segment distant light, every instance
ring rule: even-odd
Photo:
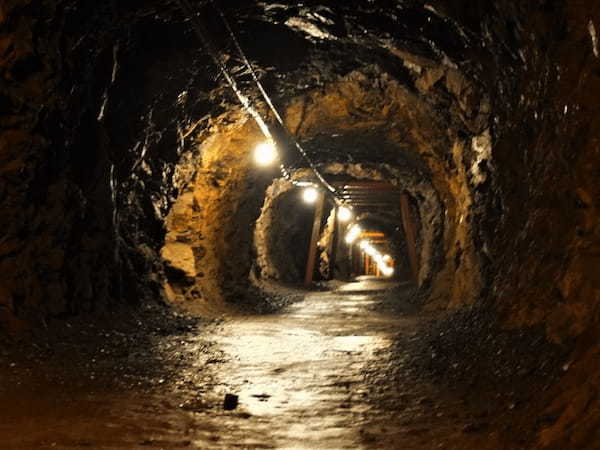
[[[303,190],[302,198],[303,197],[304,202],[311,204],[315,202],[318,198],[319,196],[319,192],[316,188],[312,187],[308,187]]]
[[[363,251],[368,254],[373,250],[373,247],[369,241],[365,239],[364,239],[358,244],[362,251]]]
[[[345,222],[349,221],[352,217],[352,212],[349,208],[344,206],[340,206],[338,210],[338,218],[341,222]]]
[[[393,268],[389,266],[380,266],[380,270],[383,275],[387,277],[391,277],[394,273],[394,268]]]
[[[264,142],[257,145],[254,151],[254,159],[257,165],[265,167],[273,164],[277,160],[278,156],[277,148],[273,142]]]
[[[366,246],[364,250],[367,254],[375,259],[379,254],[375,248],[369,244],[369,245]]]
[[[359,245],[362,251],[371,257],[376,264],[381,274],[386,277],[391,277],[394,273],[394,268],[389,265],[393,260],[390,255],[386,254],[385,255],[379,252],[368,240],[364,239],[360,241]]]
[[[356,224],[351,227],[349,231],[346,235],[345,238],[345,242],[348,244],[353,244],[363,231],[359,225]]]

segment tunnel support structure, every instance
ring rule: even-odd
[[[418,284],[418,260],[416,246],[416,234],[415,225],[410,210],[410,206],[408,194],[402,193],[400,199],[401,213],[404,232],[405,232],[406,242],[411,270],[413,280]]]
[[[324,206],[324,195],[320,193],[316,203],[311,238],[309,245],[305,276],[304,283],[306,287],[312,284],[318,243]]]
[[[333,211],[334,216],[333,219],[332,236],[330,244],[331,245],[329,263],[329,278],[333,279],[336,276],[335,273],[337,269],[336,262],[338,252],[340,228],[340,222],[338,218],[338,212],[339,208],[337,207]]]

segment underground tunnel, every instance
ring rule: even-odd
[[[475,1],[458,0],[286,1],[151,0],[122,2],[4,0],[0,5],[0,314],[0,448],[215,448],[600,449],[600,263],[599,186],[600,6],[591,0]]]

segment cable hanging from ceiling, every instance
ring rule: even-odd
[[[214,0],[210,0],[213,7],[219,14],[230,36],[230,37],[259,90],[264,100],[268,105],[277,121],[285,132],[287,136],[292,142],[296,148],[309,165],[318,179],[329,191],[335,195],[336,191],[334,187],[326,180],[318,170],[315,163],[311,160],[307,153],[285,124],[282,118],[258,77],[253,67],[242,48],[229,22],[221,9]]]
[[[245,54],[234,32],[222,10],[211,0],[211,4],[220,16],[244,64],[248,70],[261,95],[268,106],[287,137],[305,160],[316,177],[337,204],[343,203],[333,186],[325,179],[307,153],[285,124],[281,116],[260,81],[252,65]],[[271,142],[275,141],[267,124],[258,111],[252,104],[251,100],[240,89],[235,79],[229,72],[226,66],[222,61],[217,51],[208,38],[208,33],[194,11],[188,0],[177,0],[181,8],[189,17],[201,42],[234,92],[241,104],[252,116],[267,139]],[[306,185],[306,183],[293,181],[288,170],[281,164],[280,169],[284,178],[298,185]]]
[[[249,98],[245,96],[237,84],[234,77],[230,74],[225,65],[221,60],[217,51],[213,46],[207,36],[208,34],[202,23],[196,17],[192,7],[187,0],[178,0],[181,9],[188,15],[197,34],[202,44],[232,89],[242,105],[252,116],[267,139],[272,140],[273,138],[268,126],[259,113],[253,106]]]

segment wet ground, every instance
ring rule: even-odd
[[[517,437],[507,444],[506,435],[524,412],[495,388],[476,396],[472,386],[448,386],[429,373],[425,365],[432,357],[420,333],[430,327],[436,317],[417,312],[411,297],[412,287],[367,279],[339,286],[335,291],[310,293],[278,314],[238,317],[207,323],[176,315],[147,329],[140,321],[127,324],[143,331],[132,336],[123,329],[77,331],[79,342],[31,349],[27,356],[4,350],[5,366],[1,371],[0,449],[56,449],[196,448],[201,449],[265,448],[296,449],[472,449],[528,448],[533,431],[513,430]]]

